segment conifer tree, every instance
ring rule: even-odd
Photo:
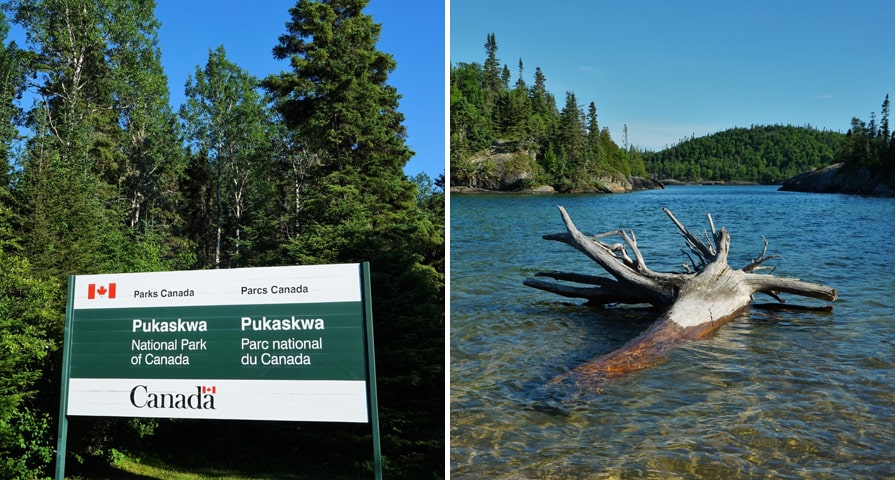
[[[497,54],[498,47],[494,33],[489,33],[485,44],[486,54],[486,59],[484,63],[484,69],[482,81],[482,89],[485,93],[487,104],[489,108],[493,107],[501,87],[501,71]]]
[[[23,244],[30,259],[41,272],[60,279],[71,273],[90,271],[108,266],[109,257],[99,259],[93,256],[103,247],[122,244],[117,237],[121,230],[114,225],[116,213],[109,201],[113,192],[105,186],[100,173],[119,160],[118,144],[120,132],[112,109],[113,95],[110,86],[110,66],[106,61],[106,49],[103,20],[110,17],[99,12],[105,5],[67,0],[30,1],[22,0],[11,4],[16,20],[25,29],[34,60],[32,67],[38,86],[38,106],[30,112],[28,126],[33,133],[21,164],[21,178],[17,191],[23,224]]]
[[[597,108],[593,101],[589,104],[587,116],[587,142],[589,153],[599,164],[602,156],[600,152],[600,130],[598,122]]]
[[[50,415],[42,409],[42,402],[36,402],[43,363],[56,347],[54,340],[58,335],[59,314],[50,307],[57,303],[59,290],[54,283],[37,278],[30,264],[21,251],[20,236],[15,227],[19,223],[12,209],[10,162],[13,158],[11,146],[18,136],[16,125],[19,112],[13,100],[24,87],[25,61],[26,53],[14,43],[5,44],[9,27],[5,16],[0,12],[0,39],[4,46],[0,47],[0,71],[4,72],[0,80],[0,161],[5,166],[0,174],[0,333],[0,446],[0,478],[39,478],[44,472],[44,467],[50,460],[53,453]]]
[[[38,392],[44,362],[58,347],[57,339],[61,329],[60,312],[51,308],[58,303],[59,289],[55,282],[37,278],[29,262],[22,254],[12,227],[12,211],[4,204],[7,199],[0,192],[0,287],[0,393],[0,478],[40,478],[53,455],[52,421]]]
[[[502,69],[501,78],[501,88],[502,92],[510,89],[509,82],[511,77],[511,73],[509,67],[505,64]]]
[[[24,67],[26,52],[22,51],[13,41],[7,45],[5,41],[10,28],[5,15],[0,10],[0,40],[3,44],[0,48],[0,72],[4,72],[0,79],[0,161],[4,166],[0,174],[0,191],[5,190],[9,185],[9,168],[12,157],[11,147],[18,135],[16,127],[19,115],[19,110],[14,102],[17,95],[24,89],[25,78],[25,71]]]
[[[546,82],[546,77],[540,67],[536,67],[536,71],[534,77],[534,83],[531,91],[531,95],[533,102],[533,110],[539,114],[556,114],[556,107],[553,95],[547,91]]]
[[[564,154],[572,175],[580,174],[587,167],[586,135],[582,112],[577,103],[576,95],[572,92],[567,92],[565,105],[560,115],[556,141]]]
[[[295,237],[284,248],[297,263],[328,263],[370,261],[371,267],[378,376],[384,380],[379,383],[384,453],[413,470],[441,472],[443,428],[443,288],[443,274],[426,261],[444,244],[441,230],[417,207],[417,188],[402,172],[412,153],[405,142],[406,133],[398,106],[400,95],[387,81],[396,64],[392,56],[376,49],[381,27],[362,11],[368,0],[301,0],[290,10],[291,19],[273,52],[278,59],[289,60],[292,70],[264,80],[286,125],[296,134],[292,152],[306,152],[312,160],[299,193],[300,209]]]

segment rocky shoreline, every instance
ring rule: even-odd
[[[835,164],[798,175],[784,182],[779,191],[787,191],[817,193],[836,193],[862,195],[882,197],[894,197],[893,178],[885,179],[881,174],[866,167],[845,166],[844,164]]]
[[[641,190],[662,189],[666,186],[659,180],[633,176],[625,178],[619,177],[605,178],[601,188],[563,192],[562,193],[624,193]],[[466,186],[459,186],[451,185],[449,190],[451,193],[466,194],[552,194],[561,193],[553,187],[549,185],[543,185],[532,188],[509,189],[503,190],[496,190]]]
[[[616,189],[612,189],[566,192],[562,193],[626,193],[635,191],[664,189],[669,186],[736,186],[759,185],[754,182],[718,181],[688,182],[670,178],[660,180],[656,179],[632,176],[627,178],[627,183],[616,185]],[[552,194],[561,193],[549,184],[533,188],[502,190],[494,190],[465,186],[457,186],[451,185],[450,193],[467,194]]]
[[[887,179],[865,167],[854,167],[835,164],[801,174],[784,181],[778,190],[811,193],[834,193],[886,197],[894,197],[893,179]],[[532,188],[523,188],[491,189],[467,186],[450,186],[449,192],[459,194],[546,194],[569,193],[625,193],[644,190],[663,189],[667,186],[696,185],[757,185],[751,182],[725,182],[721,181],[685,182],[674,179],[655,179],[635,177],[608,176],[600,179],[600,187],[561,192],[549,185],[543,185]]]

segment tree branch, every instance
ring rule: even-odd
[[[798,279],[751,273],[747,273],[746,279],[754,290],[756,292],[766,293],[774,296],[780,293],[784,293],[819,299],[829,301],[834,301],[838,298],[836,289],[828,286],[802,281]]]
[[[648,297],[640,295],[638,291],[624,288],[614,281],[599,286],[587,287],[574,286],[534,279],[524,279],[523,284],[527,286],[569,298],[577,298],[586,299],[590,305],[604,305],[621,303],[626,304],[638,304],[651,303]]]
[[[761,253],[756,259],[752,259],[750,263],[741,270],[748,273],[760,270],[769,270],[769,274],[774,271],[776,267],[766,267],[761,265],[768,260],[777,259],[783,260],[783,256],[777,255],[768,255],[766,254],[768,246],[768,239],[763,235],[764,245]]]
[[[620,261],[618,257],[610,253],[605,246],[589,238],[580,232],[574,224],[566,211],[562,206],[558,207],[567,230],[567,234],[546,235],[542,238],[550,240],[556,240],[564,242],[580,251],[590,258],[621,283],[640,290],[653,299],[649,302],[655,305],[669,304],[674,298],[675,292],[670,287],[647,276],[641,274],[628,265]]]

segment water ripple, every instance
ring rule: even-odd
[[[627,195],[527,197],[464,196],[451,199],[451,478],[796,478],[893,478],[894,399],[893,260],[893,200],[829,195],[786,194],[769,187],[681,187]],[[593,273],[598,271],[585,257],[565,246],[542,240],[541,235],[562,230],[555,205],[564,204],[582,230],[592,234],[624,226],[634,228],[649,264],[659,270],[674,270],[683,259],[675,256],[682,243],[659,208],[667,205],[688,227],[702,229],[707,211],[732,233],[732,265],[743,265],[761,251],[763,234],[769,239],[769,253],[784,255],[775,274],[825,283],[837,287],[840,297],[829,315],[754,310],[730,322],[709,339],[691,342],[671,353],[665,363],[609,383],[598,393],[546,387],[552,377],[620,345],[647,326],[653,314],[629,310],[596,310],[521,286],[522,279],[539,271],[562,269]]]

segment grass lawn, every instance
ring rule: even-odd
[[[237,471],[231,468],[211,467],[184,467],[156,459],[139,458],[122,453],[108,468],[84,472],[67,477],[73,480],[259,480],[305,480],[325,478],[338,480],[347,479],[369,478],[372,474],[363,472],[348,473],[342,470],[330,469],[325,466],[305,465],[296,465],[295,469],[303,471],[296,473],[289,473],[285,471]]]

